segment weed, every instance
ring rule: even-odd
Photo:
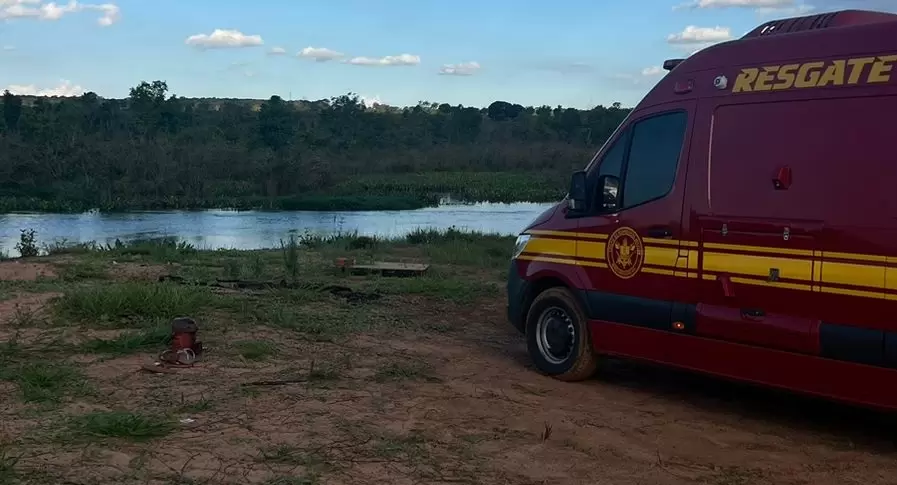
[[[13,382],[18,386],[24,401],[34,403],[60,403],[68,393],[84,392],[87,384],[82,373],[69,365],[43,362],[36,363],[24,363],[19,365],[5,366],[0,371],[0,378]]]
[[[235,259],[226,259],[223,265],[225,274],[232,279],[237,279],[241,278],[243,271],[243,267],[240,261]]]
[[[105,268],[103,264],[99,262],[89,261],[79,261],[74,263],[66,264],[61,266],[60,277],[65,281],[73,281],[89,279],[104,279],[108,276]]]
[[[96,251],[97,246],[94,242],[86,243],[71,243],[65,238],[53,242],[53,243],[44,245],[44,252],[48,255],[81,254],[90,253]]]
[[[107,252],[118,255],[127,256],[146,256],[154,260],[163,262],[178,261],[182,260],[185,256],[195,254],[198,250],[191,244],[184,241],[180,241],[175,237],[159,237],[161,238],[141,239],[132,240],[126,243],[116,238],[114,245],[108,245],[103,249]]]
[[[330,365],[326,365],[322,367],[316,366],[314,361],[312,361],[312,366],[309,371],[308,376],[308,381],[311,383],[322,383],[335,381],[340,379],[340,372],[337,367]]]
[[[213,301],[213,295],[201,288],[158,283],[145,284],[129,283],[90,286],[71,290],[56,302],[56,309],[64,316],[82,321],[95,323],[126,320],[139,320],[137,321],[168,319],[178,316],[195,314]]]
[[[310,340],[324,342],[332,342],[344,335],[373,328],[377,323],[378,315],[371,311],[362,311],[356,308],[349,308],[337,306],[331,304],[310,303],[297,307],[293,307],[286,305],[276,305],[272,307],[252,310],[251,318],[259,324],[292,330],[303,335]]]
[[[264,275],[265,269],[265,263],[263,259],[261,254],[257,253],[251,258],[249,268],[251,276],[256,279],[260,279]]]
[[[15,483],[19,476],[15,468],[21,456],[13,456],[6,447],[0,447],[0,484],[8,484]]]
[[[374,279],[373,284],[374,289],[385,294],[414,295],[423,295],[460,303],[468,303],[484,296],[491,296],[497,294],[499,290],[498,286],[484,282],[475,282],[465,279],[447,275],[432,274],[416,278],[384,278]]]
[[[203,397],[196,401],[190,402],[186,402],[182,396],[181,400],[181,404],[178,410],[182,413],[198,413],[210,410],[213,406],[213,402],[210,400]]]
[[[21,229],[19,242],[15,245],[15,249],[20,253],[21,257],[25,258],[30,257],[35,257],[39,255],[39,250],[36,239],[36,231],[32,229]]]
[[[264,360],[272,356],[276,353],[276,349],[274,345],[267,341],[255,340],[247,340],[235,343],[239,353],[244,359],[257,361]]]
[[[421,363],[397,362],[392,362],[378,369],[373,378],[379,382],[394,381],[425,380],[429,381],[433,380],[437,380],[430,372],[428,367]]]
[[[37,327],[41,323],[41,319],[37,311],[27,307],[23,308],[20,304],[16,304],[11,321],[12,325],[16,328],[24,328]]]
[[[69,430],[82,437],[120,438],[135,441],[146,441],[168,435],[174,428],[174,424],[168,419],[163,417],[137,414],[133,413],[113,411],[114,412],[96,412],[74,417],[70,420]]]
[[[150,328],[133,332],[124,333],[116,338],[108,340],[94,339],[83,344],[84,352],[115,355],[124,355],[150,349],[159,349],[168,346],[171,341],[171,327],[165,322],[160,322]]]
[[[417,434],[413,434],[409,436],[381,436],[379,440],[374,447],[374,451],[380,458],[400,459],[404,459],[411,462],[419,461],[422,457],[428,455],[428,451],[426,448],[426,440],[421,436]]]
[[[298,277],[299,269],[299,244],[295,236],[291,234],[288,243],[282,240],[280,241],[284,268],[287,276],[291,277],[294,281]]]

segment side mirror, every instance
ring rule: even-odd
[[[601,175],[598,180],[598,186],[603,192],[601,212],[616,212],[619,208],[620,204],[619,197],[619,189],[620,181],[618,177],[611,175]]]
[[[586,210],[587,204],[586,171],[579,171],[572,174],[570,187],[568,197],[568,207],[570,211],[579,212]]]

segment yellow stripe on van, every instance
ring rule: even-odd
[[[806,260],[786,258],[779,258],[768,256],[757,256],[709,252],[705,251],[703,255],[703,270],[711,272],[724,273],[732,273],[767,278],[773,268],[778,269],[780,278],[807,280],[811,280],[813,264],[812,260]]]
[[[645,251],[643,273],[688,278],[701,278],[708,281],[716,280],[715,273],[730,274],[733,282],[869,298],[897,300],[897,294],[888,294],[886,290],[897,291],[897,268],[887,268],[885,264],[897,265],[897,256],[888,256],[772,247],[711,243],[701,245],[697,242],[650,238],[644,238]],[[606,268],[605,255],[607,235],[588,233],[557,231],[528,231],[532,236],[519,259],[591,267]],[[779,277],[797,281],[787,282],[768,282],[770,269],[778,269]],[[857,287],[853,288],[839,288],[832,285]],[[583,261],[578,258],[587,258],[593,261]]]
[[[672,268],[676,266],[676,263],[679,257],[679,251],[678,247],[657,247],[647,246],[645,249],[645,253],[644,264],[658,266],[670,267]]]
[[[583,241],[579,241],[576,250],[576,256],[583,258],[587,258],[601,260],[606,260],[606,242]]]
[[[825,261],[821,264],[822,270],[822,276],[821,281],[823,285],[828,284],[836,284],[856,286],[871,288],[884,288],[886,283],[886,268],[882,266],[877,266]]]
[[[577,241],[570,239],[533,238],[532,238],[526,244],[523,253],[540,254],[558,256],[574,257],[576,254],[576,249]]]

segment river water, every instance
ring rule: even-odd
[[[364,235],[387,237],[400,237],[418,228],[461,229],[508,235],[516,234],[552,204],[521,203],[507,204],[479,203],[475,204],[451,204],[409,211],[312,212],[297,211],[291,212],[229,211],[222,210],[198,211],[139,212],[117,214],[91,213],[75,214],[17,213],[0,215],[0,249],[12,256],[18,255],[14,248],[22,229],[34,229],[40,245],[64,240],[70,243],[90,242],[109,243],[116,239],[127,240],[173,236],[204,249],[257,249],[278,247],[281,239],[288,238],[291,232],[311,231],[316,233],[357,232]]]

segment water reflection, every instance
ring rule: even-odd
[[[242,212],[221,210],[201,211],[142,212],[119,214],[84,213],[80,214],[0,214],[0,248],[12,255],[21,229],[35,229],[39,242],[46,243],[65,239],[70,242],[112,242],[117,238],[124,240],[168,236],[174,236],[200,247],[215,249],[219,248],[252,249],[276,247],[291,232],[309,231],[324,233],[357,231],[362,234],[386,237],[397,237],[419,228],[446,229],[453,226],[462,229],[510,235],[517,233],[551,204],[520,203],[510,204],[477,203],[473,204],[450,204],[410,211],[322,212]]]

